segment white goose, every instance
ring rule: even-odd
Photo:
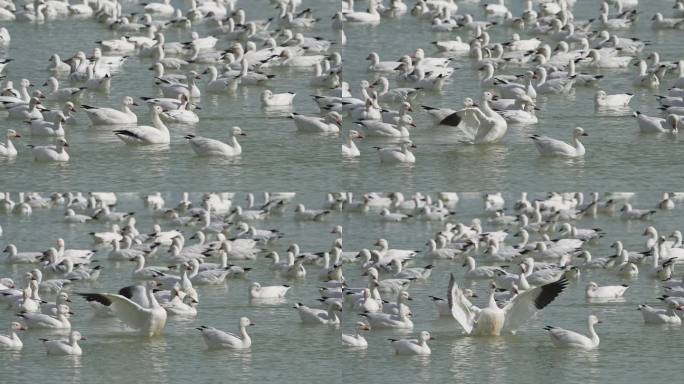
[[[71,101],[75,102],[79,99],[82,93],[87,87],[75,88],[60,88],[58,80],[54,77],[50,77],[47,81],[43,86],[48,86],[48,91],[46,95],[46,100],[62,102]]]
[[[347,141],[346,143],[341,145],[341,151],[343,157],[360,157],[360,151],[356,145],[354,141],[355,138],[362,139],[364,136],[359,133],[358,131],[354,130],[349,130]]]
[[[69,146],[65,139],[61,138],[57,138],[57,145],[38,146],[34,146],[30,145],[29,147],[32,148],[32,153],[35,161],[42,162],[68,162],[70,158],[69,154],[66,152],[65,148]]]
[[[62,137],[66,134],[63,125],[63,124],[67,119],[65,115],[59,110],[55,115],[53,121],[38,120],[34,120],[30,122],[30,131],[32,136],[39,136]]]
[[[23,343],[16,333],[18,331],[22,331],[28,328],[17,322],[11,322],[8,335],[0,335],[0,347],[3,347],[11,349],[20,349],[23,347]]]
[[[157,106],[153,106],[151,109],[151,118],[154,126],[139,126],[117,130],[113,131],[119,139],[130,145],[143,145],[166,144],[170,144],[170,134],[168,129],[164,123],[160,120],[160,115],[163,111],[161,107]]]
[[[294,308],[298,311],[301,321],[306,324],[340,325],[340,320],[337,313],[343,311],[342,304],[336,301],[332,301],[327,310],[314,308],[311,308],[300,303],[295,304]]]
[[[82,356],[82,350],[77,341],[86,340],[88,339],[84,336],[83,336],[77,331],[72,331],[69,336],[69,340],[56,340],[40,339],[44,343],[47,353],[51,355],[65,355]]]
[[[343,344],[347,346],[358,348],[367,348],[368,346],[367,340],[359,333],[362,331],[370,331],[371,329],[367,323],[363,322],[357,322],[356,325],[354,334],[341,334],[341,339]]]
[[[17,316],[23,319],[24,323],[31,329],[71,329],[71,324],[66,315],[73,315],[73,312],[70,312],[69,307],[65,305],[59,305],[56,317],[40,313],[19,313]]]
[[[385,137],[404,138],[408,138],[410,134],[407,127],[416,127],[412,117],[409,115],[404,115],[399,120],[398,124],[385,123],[385,122],[373,120],[363,120],[357,123],[357,124],[361,126],[368,137]]]
[[[261,286],[261,284],[257,282],[253,282],[250,286],[249,293],[249,297],[252,299],[280,299],[284,298],[288,291],[291,287],[287,285],[269,286]]]
[[[608,95],[604,90],[598,90],[595,96],[595,105],[598,107],[627,107],[632,98],[635,95],[631,93],[618,94],[614,94]]]
[[[276,107],[291,106],[296,95],[295,93],[290,92],[274,94],[271,90],[266,89],[262,92],[261,97],[262,105],[265,107]]]
[[[428,345],[427,346],[427,341],[435,339],[426,331],[421,331],[420,334],[419,339],[388,339],[392,342],[392,346],[397,354],[406,355],[430,355],[431,351]]]
[[[542,156],[578,157],[584,156],[586,151],[583,145],[578,139],[582,136],[588,136],[582,127],[577,127],[573,130],[572,145],[562,141],[545,136],[534,135],[530,137],[534,142],[537,149]]]
[[[502,308],[499,308],[494,298],[495,291],[491,290],[488,307],[482,308],[477,307],[470,302],[456,283],[454,275],[451,273],[449,282],[448,301],[453,317],[464,330],[466,334],[485,336],[498,336],[504,331],[515,333],[518,328],[539,310],[547,306],[564,290],[568,283],[565,279],[527,290],[519,294]]]
[[[246,317],[241,317],[239,321],[240,336],[211,327],[202,326],[197,328],[201,333],[204,341],[209,349],[247,349],[251,347],[252,341],[246,330],[247,327],[256,325]]]
[[[297,130],[304,132],[339,133],[343,120],[341,115],[335,111],[331,111],[323,117],[302,115],[297,113],[291,113],[289,117],[294,120]]]
[[[638,126],[641,133],[670,133],[674,134],[678,132],[679,116],[672,114],[667,115],[665,119],[658,117],[654,117],[648,116],[638,111],[636,111],[633,116],[637,119]]]
[[[130,106],[135,106],[139,105],[129,96],[123,98],[121,109],[119,110],[111,108],[97,107],[82,104],[81,107],[83,108],[93,125],[108,125],[131,124],[137,124],[137,117],[135,113],[130,110]]]
[[[576,332],[551,326],[543,327],[547,330],[552,342],[556,347],[563,348],[575,348],[589,350],[598,348],[600,340],[594,329],[594,325],[603,323],[594,315],[590,315],[587,320],[589,336],[586,336]]]
[[[405,163],[410,164],[415,163],[416,160],[414,154],[408,148],[416,148],[412,141],[404,138],[401,142],[400,147],[373,147],[379,150],[378,151],[381,163],[392,164]]]
[[[4,143],[0,143],[0,157],[11,158],[16,157],[18,153],[15,147],[12,142],[12,139],[21,138],[21,135],[16,132],[15,130],[9,129],[6,134]]]
[[[242,148],[237,140],[237,136],[247,136],[239,127],[234,127],[230,130],[232,135],[230,144],[217,140],[198,136],[190,135],[185,136],[195,153],[199,156],[235,157],[241,155],[242,151]]]
[[[146,287],[140,286],[133,286],[122,289],[119,294],[103,293],[86,293],[78,294],[90,301],[95,301],[105,306],[112,308],[116,316],[128,326],[139,331],[141,335],[150,337],[160,335],[165,327],[167,316],[167,312],[158,302],[153,292],[156,287],[156,283],[152,282],[148,282]]]
[[[613,298],[618,298],[623,297],[625,293],[629,286],[625,284],[617,286],[599,286],[596,282],[591,282],[587,285],[585,294],[587,298],[591,299],[598,298],[602,299]]]

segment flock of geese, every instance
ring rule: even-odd
[[[175,318],[193,319],[201,309],[204,287],[225,285],[228,279],[249,279],[255,268],[291,282],[285,286],[252,280],[245,295],[256,308],[293,303],[293,315],[305,324],[338,327],[354,324],[354,332],[340,334],[340,344],[355,348],[368,348],[364,332],[379,330],[413,332],[415,314],[410,307],[412,285],[430,280],[433,270],[446,269],[450,274],[447,289],[430,297],[439,316],[454,319],[454,330],[461,329],[466,336],[499,336],[514,333],[578,281],[581,274],[589,272],[596,281],[586,284],[586,302],[612,302],[632,293],[629,286],[604,284],[600,281],[654,279],[662,289],[661,304],[638,306],[645,323],[681,325],[684,302],[684,280],[675,275],[675,265],[684,262],[684,247],[679,229],[664,237],[652,224],[660,213],[684,202],[684,193],[665,193],[656,207],[633,208],[634,193],[597,194],[551,193],[531,198],[524,192],[517,201],[505,200],[501,193],[480,194],[483,210],[469,223],[458,222],[454,216],[460,198],[458,193],[415,194],[407,198],[401,193],[365,193],[358,202],[351,193],[329,193],[316,210],[295,202],[296,193],[265,193],[263,203],[249,193],[243,205],[234,193],[206,193],[194,202],[186,192],[179,202],[165,200],[162,194],[138,195],[145,208],[136,212],[116,212],[116,193],[65,193],[44,195],[38,193],[0,194],[0,210],[10,227],[18,220],[28,220],[40,210],[64,210],[62,224],[93,243],[91,249],[72,249],[60,238],[49,249],[18,249],[12,238],[3,238],[4,263],[16,265],[11,276],[0,277],[0,298],[5,310],[17,316],[9,326],[9,334],[0,336],[0,346],[17,349],[24,347],[20,331],[49,330],[69,335],[67,339],[41,339],[49,354],[82,355],[79,342],[86,338],[73,327],[86,315],[101,323],[114,317],[145,338],[163,334],[167,323]],[[349,250],[344,228],[333,223],[341,216],[392,223],[419,221],[436,223],[438,232],[426,234],[426,247],[417,244],[415,249],[395,249],[383,237],[361,249]],[[304,249],[279,229],[269,229],[269,219],[278,216],[301,223],[313,222],[322,235],[330,231],[331,247],[323,251]],[[245,316],[239,319],[237,334],[199,323],[196,328],[209,349],[249,349],[253,343],[248,329],[255,324]],[[601,341],[594,327],[602,321],[587,308],[576,308],[587,313],[588,334],[551,326],[544,327],[553,345],[564,348],[596,349]],[[581,222],[599,217],[627,221],[644,226],[644,248],[627,250],[618,234],[609,234],[598,228],[580,227]],[[132,261],[130,278],[115,282],[122,288],[112,292],[93,291],[92,286],[108,268],[104,263]],[[416,338],[389,338],[389,343],[398,354],[431,355],[429,330],[420,330]],[[317,280],[319,300],[310,304],[290,296],[291,287],[305,280]],[[594,258],[585,246],[609,240],[615,253]],[[85,300],[93,310],[91,314],[74,314],[70,307],[72,300]],[[150,215],[156,223],[150,231],[136,228],[136,217]],[[482,306],[471,301],[479,294],[489,298]],[[276,251],[288,243],[284,258]]]
[[[537,98],[565,96],[579,87],[596,87],[595,103],[599,109],[628,108],[633,93],[610,94],[600,88],[603,77],[634,70],[633,86],[653,90],[667,87],[667,95],[657,96],[662,109],[652,116],[637,110],[634,114],[640,132],[676,134],[684,108],[684,60],[663,61],[649,43],[626,35],[638,23],[649,23],[656,30],[684,30],[684,1],[673,1],[674,8],[649,16],[638,11],[638,0],[605,0],[594,18],[579,21],[572,13],[576,0],[525,0],[520,14],[514,14],[504,1],[481,5],[477,14],[459,13],[461,6],[454,0],[419,0],[410,5],[401,0],[342,1],[338,10],[316,14],[299,0],[269,0],[275,8],[272,14],[248,14],[249,4],[231,0],[191,0],[178,7],[168,1],[136,4],[109,0],[85,0],[77,5],[62,0],[37,0],[18,8],[11,0],[0,4],[0,19],[10,26],[0,29],[0,43],[9,45],[12,22],[48,23],[54,19],[95,19],[114,34],[113,39],[99,41],[63,60],[57,53],[49,55],[44,90],[30,90],[36,79],[7,80],[0,95],[0,108],[7,112],[7,118],[27,121],[26,130],[8,130],[0,150],[0,157],[15,158],[20,150],[14,143],[23,136],[52,137],[52,145],[29,145],[34,160],[44,162],[66,162],[70,160],[68,138],[77,113],[85,113],[92,125],[112,128],[104,133],[114,135],[127,145],[168,147],[175,124],[199,125],[204,94],[226,94],[242,87],[260,87],[263,109],[284,109],[298,131],[339,135],[343,132],[343,121],[349,122],[340,153],[345,158],[361,156],[356,141],[369,136],[394,144],[375,147],[382,163],[415,163],[414,144],[411,137],[418,120],[411,115],[423,94],[439,92],[455,77],[469,69],[454,67],[455,58],[467,58],[481,77],[482,94],[465,98],[463,108],[421,105],[440,135],[456,131],[464,144],[486,144],[501,141],[510,125],[537,124]],[[355,96],[344,78],[343,46],[347,43],[345,29],[357,24],[424,22],[441,38],[453,32],[453,40],[438,40],[412,52],[398,52],[396,61],[383,61],[376,52],[369,52],[367,69],[372,79],[362,81]],[[125,96],[118,107],[81,104],[83,93],[108,91],[117,84],[117,72],[124,66],[130,71],[127,58],[137,54],[149,68],[157,95],[141,99]],[[193,134],[183,135],[198,156],[237,157],[243,153],[238,139],[249,131],[234,126],[227,131],[228,141]],[[296,76],[318,92],[312,99],[321,114],[291,113],[295,92],[274,92],[281,68],[300,70]],[[536,134],[530,137],[541,156],[581,157],[587,152],[581,140],[589,134],[581,127],[573,127],[570,142]],[[166,41],[164,31],[175,29],[192,33],[189,41]],[[142,125],[134,109],[139,103],[148,106],[151,125]],[[309,30],[328,24],[332,40],[308,35]],[[504,27],[509,41],[491,41],[491,30]],[[10,59],[0,60],[0,70],[11,64]],[[203,36],[195,29],[199,24],[209,32]],[[43,102],[58,106],[49,110]]]

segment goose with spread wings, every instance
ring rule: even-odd
[[[448,304],[453,317],[469,335],[490,336],[499,336],[503,331],[513,333],[534,314],[548,305],[566,288],[568,281],[563,278],[551,283],[524,291],[519,294],[502,308],[498,306],[494,298],[494,289],[490,295],[489,303],[486,307],[480,308],[472,304],[466,297],[462,289],[458,286],[452,273],[449,280],[448,297]]]
[[[158,302],[153,293],[153,289],[157,284],[153,282],[148,282],[146,286],[137,285],[126,287],[120,290],[118,294],[104,293],[78,293],[89,301],[95,301],[104,306],[111,307],[115,315],[128,326],[140,331],[141,335],[150,337],[158,335],[162,332],[166,323],[167,315],[166,311]]]

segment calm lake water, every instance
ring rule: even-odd
[[[439,317],[427,295],[444,296],[449,273],[453,272],[460,278],[464,270],[458,262],[428,260],[419,255],[414,265],[435,264],[430,281],[415,284],[409,289],[414,299],[410,303],[415,323],[414,331],[429,330],[436,339],[430,343],[432,356],[423,358],[395,356],[387,338],[406,335],[392,330],[374,330],[367,335],[369,347],[365,352],[341,347],[340,332],[350,332],[360,318],[353,310],[345,308],[340,328],[302,325],[292,305],[296,302],[314,305],[320,283],[317,279],[318,266],[308,266],[308,278],[298,281],[281,280],[269,270],[267,258],[238,264],[254,268],[247,280],[230,280],[226,286],[197,288],[200,296],[199,315],[195,320],[170,320],[161,338],[142,339],[120,326],[117,320],[94,318],[88,305],[81,298],[73,297],[73,327],[89,337],[81,344],[85,353],[81,358],[47,357],[39,339],[46,333],[34,330],[22,333],[25,348],[19,353],[0,351],[3,382],[12,383],[40,380],[49,377],[56,381],[92,383],[142,381],[156,382],[217,381],[290,383],[317,381],[336,383],[382,379],[391,382],[545,382],[551,375],[558,382],[608,382],[640,383],[646,381],[674,382],[679,374],[673,367],[684,350],[681,341],[681,327],[646,326],[636,308],[639,303],[656,304],[660,291],[659,284],[643,275],[634,281],[624,281],[607,271],[584,272],[579,281],[571,283],[559,298],[512,336],[493,338],[464,337],[455,322]],[[290,244],[296,242],[307,252],[327,249],[333,239],[329,232],[336,223],[345,226],[345,251],[370,247],[380,237],[387,238],[392,248],[425,249],[424,242],[441,228],[440,224],[416,221],[397,224],[383,224],[376,215],[335,213],[323,223],[296,223],[290,206],[286,213],[258,224],[259,228],[279,228],[287,235],[271,247],[283,255]],[[103,224],[68,225],[61,223],[61,209],[35,210],[31,217],[0,216],[0,223],[5,231],[0,243],[14,242],[20,250],[40,250],[52,246],[56,238],[63,237],[70,248],[91,248],[88,232],[105,229]],[[594,220],[581,220],[578,227],[602,227],[608,235],[596,245],[587,247],[595,257],[612,254],[611,242],[623,240],[627,249],[637,251],[643,248],[644,239],[641,235],[646,223],[630,222],[604,216]],[[599,349],[590,353],[554,349],[542,328],[547,323],[586,333],[586,317],[592,312],[605,322],[597,328],[602,341]],[[208,325],[235,332],[240,316],[247,316],[257,325],[250,328],[254,346],[247,352],[207,351],[195,326]],[[74,286],[72,292],[96,291],[111,292],[129,283],[133,264],[109,262],[106,258],[107,250],[101,249],[96,258],[104,270],[99,281],[91,286]],[[293,286],[285,303],[270,306],[249,304],[247,291],[250,281],[272,284],[288,283]],[[590,280],[602,284],[631,284],[624,301],[601,304],[587,304],[583,289]],[[151,227],[153,220],[143,207],[137,194],[120,194],[118,210],[137,211],[138,227],[142,232]],[[482,200],[477,194],[462,194],[455,219],[464,223],[481,214]],[[682,226],[680,209],[657,213],[656,228],[665,235]],[[365,285],[359,266],[346,265],[343,271],[351,286]],[[18,278],[30,267],[0,265],[0,275]],[[653,207],[659,196],[642,193],[634,200],[638,207]],[[323,199],[319,193],[299,193],[296,200],[316,206]],[[481,297],[473,301],[480,306],[486,303],[487,283],[478,283],[473,287]],[[14,318],[12,311],[4,309],[0,311],[0,324],[8,324]],[[181,199],[179,194],[164,194],[168,205]],[[163,256],[157,256],[149,264],[166,265]],[[511,204],[519,195],[505,195]],[[235,202],[241,201],[245,195],[237,195]]]

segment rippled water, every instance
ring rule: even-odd
[[[90,338],[81,344],[85,352],[81,358],[47,357],[38,338],[47,334],[34,330],[22,333],[25,348],[19,353],[0,351],[0,364],[4,383],[33,382],[49,377],[56,382],[201,382],[220,381],[285,383],[322,381],[332,383],[381,380],[389,382],[545,382],[551,378],[556,382],[675,382],[680,374],[675,368],[682,353],[681,327],[645,326],[636,308],[639,303],[655,303],[660,291],[658,283],[643,276],[634,281],[623,281],[604,271],[586,272],[538,316],[521,328],[517,335],[497,338],[473,338],[463,336],[454,321],[439,318],[427,295],[444,296],[449,272],[462,276],[463,269],[458,262],[426,260],[420,255],[414,265],[434,263],[436,267],[428,283],[415,283],[410,290],[416,331],[429,330],[436,339],[430,343],[433,356],[420,358],[395,356],[387,338],[405,335],[398,331],[374,330],[367,335],[369,350],[361,351],[341,347],[339,332],[350,332],[359,317],[354,311],[345,309],[341,328],[302,325],[292,305],[296,302],[314,304],[317,297],[317,266],[307,266],[309,277],[300,281],[285,281],[275,276],[268,268],[266,259],[239,264],[255,268],[246,280],[230,280],[226,286],[197,288],[200,295],[199,316],[195,321],[169,320],[164,336],[148,340],[139,338],[113,320],[94,319],[89,306],[81,299],[74,296],[72,326]],[[335,213],[323,223],[295,223],[290,208],[287,213],[259,224],[260,228],[279,228],[287,235],[271,247],[284,255],[289,243],[298,242],[304,252],[328,249],[332,240],[329,230],[337,223],[345,226],[345,251],[371,247],[377,238],[386,237],[394,248],[424,249],[424,243],[442,225],[417,221],[398,224],[383,224],[376,215]],[[0,224],[6,230],[0,243],[15,242],[20,250],[41,250],[53,245],[54,238],[63,237],[70,248],[92,248],[87,232],[104,229],[102,224],[68,225],[61,223],[61,209],[35,210],[31,217],[0,216]],[[646,223],[622,221],[618,218],[602,217],[595,220],[581,220],[578,227],[602,227],[608,235],[596,245],[587,247],[597,257],[611,254],[610,244],[615,240],[623,240],[627,249],[637,251],[643,248],[644,238],[640,236]],[[595,314],[605,322],[597,328],[602,341],[600,350],[589,352],[564,351],[553,348],[542,327],[549,324],[586,332],[586,315]],[[208,351],[195,327],[205,324],[234,332],[240,316],[248,316],[257,325],[250,328],[254,346],[248,352]],[[94,286],[75,286],[73,292],[95,291],[111,292],[129,283],[133,266],[126,263],[117,264],[106,259],[107,250],[101,249],[97,258],[105,271]],[[249,280],[293,285],[285,303],[270,306],[250,304],[247,294]],[[630,283],[625,301],[590,305],[584,299],[584,287],[590,280],[605,284]],[[141,232],[151,227],[152,219],[145,211],[137,194],[119,194],[119,211],[136,210]],[[462,194],[455,219],[466,222],[481,214],[482,199],[476,194]],[[681,209],[657,213],[656,228],[664,234],[682,227]],[[365,285],[358,266],[346,265],[343,272],[352,286]],[[29,267],[0,265],[0,276],[20,277]],[[654,206],[660,196],[641,193],[636,200],[636,207]],[[296,201],[317,205],[323,196],[316,193],[299,193]],[[486,303],[486,283],[473,286],[480,297],[474,301],[481,306]],[[13,318],[12,312],[3,308],[0,312],[0,324],[8,324]],[[180,199],[179,194],[164,194],[169,206]],[[150,264],[165,265],[163,257],[158,256]],[[519,197],[506,194],[509,203]]]
[[[456,58],[455,66],[459,68],[441,93],[427,93],[416,99],[414,116],[418,124],[411,137],[417,144],[417,163],[412,167],[381,166],[373,147],[386,142],[364,139],[360,144],[362,155],[358,161],[343,161],[339,153],[340,137],[297,133],[292,122],[284,117],[264,114],[259,101],[260,87],[243,87],[232,95],[204,95],[201,100],[200,123],[195,127],[173,126],[171,147],[159,150],[126,147],[106,129],[92,129],[82,111],[78,115],[78,125],[67,129],[72,160],[63,166],[32,163],[30,152],[24,148],[14,162],[0,164],[1,177],[15,189],[48,189],[53,188],[138,190],[151,188],[177,190],[190,186],[197,190],[223,188],[281,190],[398,189],[524,190],[532,183],[539,189],[559,189],[650,190],[654,188],[676,189],[680,167],[677,160],[682,154],[679,139],[668,136],[641,135],[629,113],[619,116],[607,116],[596,113],[593,104],[594,89],[578,88],[574,96],[539,98],[539,125],[512,126],[501,144],[473,147],[448,142],[444,129],[435,129],[419,105],[458,106],[465,97],[479,98],[481,91],[476,72],[467,58]],[[42,25],[8,24],[13,40],[6,56],[16,59],[7,69],[7,75],[17,83],[23,76],[40,85],[48,75],[44,68],[51,53],[56,52],[67,58],[78,50],[90,51],[96,41],[117,35],[93,21],[56,20]],[[338,47],[344,58],[344,78],[357,91],[360,80],[368,77],[365,58],[370,51],[377,51],[382,59],[395,59],[420,47],[434,55],[429,42],[459,35],[470,38],[465,32],[435,35],[427,22],[419,22],[411,15],[389,19],[376,26],[347,26],[348,46]],[[111,95],[87,94],[82,101],[88,104],[118,106],[123,95],[142,96],[156,94],[148,67],[151,60],[131,57],[121,72],[114,77]],[[666,1],[642,1],[642,18],[633,30],[620,32],[621,36],[638,36],[653,43],[644,51],[657,50],[663,60],[676,60],[682,49],[680,31],[652,31],[649,17],[657,10],[669,15],[671,4]],[[240,125],[250,135],[242,140],[243,154],[240,159],[229,161],[196,158],[182,136],[189,133],[227,139],[232,125]],[[568,139],[571,128],[581,124],[590,135],[586,140],[587,155],[581,160],[541,159],[527,136],[533,132]],[[308,72],[273,69],[277,77],[269,86],[277,92],[288,91],[297,92],[294,111],[315,114],[317,110],[308,95],[317,92],[308,86]],[[636,67],[625,71],[606,71],[602,86],[609,92],[636,92],[631,108],[655,115],[656,103],[650,91],[634,90],[631,84]],[[329,19],[338,5],[337,1],[307,2],[323,21],[307,35],[335,38],[329,27]],[[275,12],[266,1],[240,2],[253,18],[271,15]],[[598,2],[581,1],[574,12],[578,20],[596,16]],[[513,31],[497,28],[491,31],[493,41],[505,41]],[[187,33],[167,31],[167,41],[187,40]],[[6,127],[26,132],[22,122],[6,121]],[[148,123],[147,111],[142,107],[137,110],[141,123]],[[465,3],[460,9],[481,16],[481,11]],[[25,138],[20,143],[44,143],[36,138]],[[514,1],[514,14],[519,14],[521,1]],[[138,8],[128,3],[124,9],[131,11]],[[196,29],[205,35],[206,28],[200,24]],[[664,93],[671,79],[656,93]],[[228,42],[220,42],[219,48],[228,48]],[[353,127],[352,121],[345,121],[345,127]]]

